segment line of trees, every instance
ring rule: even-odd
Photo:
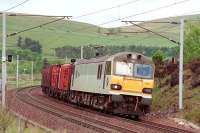
[[[152,57],[155,52],[159,50],[163,52],[167,57],[175,56],[177,53],[178,49],[177,47],[169,48],[166,47],[166,48],[153,47],[139,46],[132,45],[128,46],[109,46],[111,45],[100,48],[95,48],[87,46],[84,46],[83,50],[84,52],[84,58],[90,58],[95,57],[95,56],[97,52],[101,55],[111,55],[115,53],[126,51],[132,52],[136,52],[141,53],[147,56]],[[81,49],[80,47],[70,46],[65,46],[63,47],[59,47],[55,49],[56,55],[57,57],[64,58],[66,57],[71,58],[80,58]]]
[[[33,52],[40,53],[41,55],[42,51],[42,47],[39,41],[35,40],[32,39],[27,37],[23,39],[20,35],[17,41],[17,46],[23,49],[28,49],[32,51]]]
[[[200,56],[200,22],[196,23],[187,23],[186,26],[185,32],[184,49],[184,61],[187,62],[188,62],[196,58],[199,58]]]
[[[31,69],[31,61],[34,61],[34,72],[40,72],[42,67],[42,46],[39,41],[31,39],[32,38],[26,38],[28,37],[23,38],[19,36],[16,43],[17,49],[8,49],[7,51],[7,55],[13,55],[13,62],[9,63],[8,64],[8,73],[15,73],[16,71],[16,58],[18,54],[19,56],[20,63],[19,72],[22,73],[30,73]],[[0,53],[2,52],[0,49]],[[0,67],[1,69],[1,65]]]

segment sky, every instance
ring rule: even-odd
[[[88,23],[107,28],[112,27],[124,26],[125,24],[120,21],[125,20],[150,20],[168,17],[178,16],[185,15],[200,14],[200,0],[30,0],[22,5],[9,11],[9,12],[24,13],[32,14],[49,15],[54,15],[58,16],[60,15],[69,16],[73,16],[71,20]],[[0,11],[5,10],[15,5],[26,0],[0,0]],[[113,7],[112,9],[85,16],[81,16],[83,15],[107,8],[110,8]],[[167,6],[171,4],[173,6]],[[153,10],[157,8],[159,10]],[[115,22],[109,22],[113,20]],[[159,8],[164,7],[166,8]],[[133,17],[126,17],[131,16]],[[182,2],[184,3],[179,3]]]

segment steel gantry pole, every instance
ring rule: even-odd
[[[81,46],[81,59],[83,59],[83,46]]]
[[[184,19],[181,19],[180,22],[180,50],[179,55],[180,53],[179,58],[179,109],[182,110],[183,108],[183,91],[184,87],[183,80],[183,58],[184,60],[183,56],[184,40]]]
[[[2,107],[4,110],[6,106],[5,103],[5,97],[6,93],[5,95],[6,89],[7,76],[6,65],[6,15],[5,11],[2,15],[3,19],[2,17],[2,27],[3,25],[2,32]]]
[[[31,67],[32,65],[31,70],[31,76],[32,84],[33,86],[34,78],[34,74],[33,76],[34,72],[34,62],[32,60]]]
[[[17,55],[17,63],[16,68],[17,66],[16,71],[16,85],[18,89],[19,85],[19,55]]]

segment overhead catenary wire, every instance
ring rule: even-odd
[[[36,14],[32,14],[18,13],[13,13],[11,12],[6,14],[8,14],[8,16],[24,16],[37,17],[64,17],[68,18],[68,19],[72,17],[73,16],[65,15],[44,15]]]
[[[40,28],[46,25],[59,21],[65,19],[65,17],[64,17],[51,21],[41,24],[37,26],[32,27],[16,32],[12,33],[7,35],[7,37],[14,36],[21,33],[32,30],[38,28]]]
[[[120,6],[121,7],[132,4],[141,0],[133,0],[125,3],[124,3],[111,7],[98,10],[88,13],[73,17],[74,18],[81,18],[87,16],[88,16],[99,13],[107,11],[113,9],[118,8]],[[33,14],[29,14],[17,13],[13,13],[11,12],[7,14],[10,16],[35,16],[50,17],[66,17],[68,16],[60,15],[59,16],[53,15],[45,15]]]
[[[121,19],[116,19],[109,21],[99,24],[99,26],[114,22],[119,20],[129,18],[135,16],[141,15],[152,12],[163,9],[163,8],[167,8],[178,4],[180,4],[191,0],[184,0],[170,4],[160,7],[149,10],[143,12],[128,16],[120,18]],[[8,36],[12,36],[23,32],[29,31],[36,28],[40,27],[42,26],[34,26],[36,27],[29,28],[24,30],[9,34]],[[89,27],[85,27],[81,29],[78,29],[78,31],[87,29],[91,27],[90,25]],[[63,19],[65,18],[64,16]]]
[[[140,34],[141,32],[141,34],[145,33],[149,33],[149,31],[136,31],[134,32],[130,32],[128,33]],[[173,25],[173,27],[166,27],[166,30],[168,30],[172,28],[174,28],[178,25]],[[80,34],[83,36],[96,37],[95,35],[86,35]],[[161,32],[157,32],[160,33],[165,33],[163,32],[159,31]],[[122,33],[123,33],[123,31],[119,32]],[[71,32],[74,33],[76,32]],[[102,33],[105,34],[107,33]],[[9,44],[11,44],[10,42]],[[158,30],[159,30],[159,29],[158,28]]]
[[[170,4],[156,8],[152,9],[139,13],[135,14],[120,18],[121,19],[126,19],[137,16],[145,14],[159,10],[166,8],[168,8],[175,5],[185,3],[183,2],[191,1],[189,0],[182,0],[182,1],[171,3],[173,4]],[[98,25],[103,25],[114,22],[119,20],[120,19],[116,19],[111,21],[109,21]]]
[[[168,31],[172,29],[177,27],[177,25],[172,25],[174,26],[168,27],[163,28],[166,30],[164,31]],[[152,37],[152,35],[153,35],[155,34],[150,35],[149,33],[149,36],[139,40],[137,41],[143,41]],[[158,33],[160,33],[159,31]]]
[[[10,10],[14,9],[28,2],[29,1],[31,0],[25,0],[21,2],[16,4],[16,5],[13,6],[9,8],[2,11],[0,11],[1,12],[6,12]]]
[[[131,1],[124,3],[111,7],[102,9],[92,12],[84,14],[77,16],[73,17],[75,18],[79,18],[92,15],[95,14],[107,11],[113,9],[121,7],[132,4],[133,3],[140,1],[141,0],[135,0]]]
[[[141,15],[145,14],[159,10],[173,6],[179,4],[189,1],[191,0],[183,0],[178,2],[177,2],[167,5],[153,9],[149,10],[139,13],[124,17],[105,22],[97,25],[99,25],[99,26],[115,22],[120,20],[125,19],[132,17]],[[140,0],[135,0],[133,1],[132,1],[125,3],[115,6],[112,7],[99,10],[89,13],[74,17],[74,18],[78,18],[94,14],[106,11],[107,10],[113,9],[114,8],[118,8],[120,5],[120,7],[123,6],[139,1]],[[73,17],[71,16],[58,16],[44,15],[24,14],[15,14],[11,13],[10,16],[20,16],[18,15],[25,16],[36,16],[51,17]],[[77,30],[84,30],[90,28],[90,26],[89,27],[85,27]]]
[[[124,19],[139,15],[145,14],[151,12],[152,12],[163,9],[163,8],[167,8],[178,4],[182,4],[181,3],[189,1],[190,0],[184,0],[182,1],[176,2],[171,4],[160,7],[146,11],[136,14],[120,18],[121,19]],[[39,27],[41,27],[44,25],[40,25],[38,26],[32,27],[24,30],[9,34],[8,36],[12,36],[17,34],[31,30]],[[102,23],[103,24],[98,24],[101,25],[102,25],[114,22],[119,20],[120,19],[116,19],[111,21],[110,21]],[[87,29],[91,27],[85,27],[82,29],[78,29],[78,31],[81,30]],[[58,22],[60,20],[59,18]],[[64,16],[63,19],[65,18]]]
[[[153,38],[151,37],[155,34],[146,34],[144,35],[148,35],[147,36],[140,38],[139,38],[133,41],[136,42],[141,42],[150,38]],[[167,31],[173,28],[177,27],[177,25],[173,25],[169,27],[168,26],[163,29],[167,28],[166,29],[165,31]],[[110,39],[106,42],[108,43],[112,41],[116,41],[120,38],[113,38],[111,39]],[[141,34],[143,34],[142,32]],[[131,35],[131,37],[132,37],[132,36]]]
[[[176,41],[169,38],[163,35],[153,31],[149,29],[137,24],[133,22],[129,22],[132,24],[140,28],[150,32],[156,35],[166,39],[174,43],[179,44],[179,42],[176,42]]]
[[[177,15],[169,16],[169,18],[173,18],[175,16],[189,16],[193,14],[200,14],[200,10],[196,10],[198,11],[187,12],[181,13],[183,14]],[[189,20],[191,20],[190,18]]]
[[[169,4],[156,8],[155,8],[148,10],[142,12],[127,16],[116,19],[115,19],[102,23],[96,25],[100,26],[111,23],[118,21],[120,21],[124,19],[126,19],[137,16],[150,13],[153,12],[167,8],[180,4],[184,3],[188,1],[191,1],[189,0],[181,0],[183,1],[176,2]],[[75,31],[75,32],[78,31],[86,30],[93,27],[94,26],[90,26],[82,28],[81,28]]]
[[[140,34],[145,33],[150,33],[150,31],[121,31],[118,33],[130,33],[139,34],[142,33]],[[170,32],[162,31],[164,32],[156,32],[159,33],[172,33]],[[108,34],[110,33],[106,33],[104,34]]]
[[[146,23],[158,23],[171,24],[181,24],[179,22],[173,21],[151,21],[153,20],[149,21],[138,20],[136,21],[121,21],[126,23],[133,22],[137,22],[141,23],[139,22]]]

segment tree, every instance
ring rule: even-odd
[[[22,37],[19,37],[17,42],[17,46],[23,49],[28,49],[32,51],[32,52],[41,53],[42,53],[42,47],[39,41],[33,40],[30,38],[25,37],[27,38],[25,38],[23,44],[22,41]]]
[[[157,50],[154,54],[152,58],[152,59],[155,64],[155,68],[156,66],[155,71],[155,77],[157,77],[157,84],[159,88],[161,85],[161,78],[165,76],[164,75],[163,71],[164,73],[163,68],[164,60],[165,56],[161,50]]]
[[[152,58],[153,62],[157,65],[159,65],[163,64],[164,59],[165,57],[164,53],[160,50],[157,50],[154,54]]]
[[[6,130],[13,120],[13,119],[9,113],[9,112],[4,110],[0,110],[0,132],[5,133],[6,133]]]
[[[21,47],[22,43],[22,38],[23,37],[19,36],[17,42],[17,46],[20,47]]]
[[[184,45],[184,60],[185,62],[189,62],[191,60],[200,56],[199,54],[200,52],[200,23],[188,23],[186,26],[185,36]]]

